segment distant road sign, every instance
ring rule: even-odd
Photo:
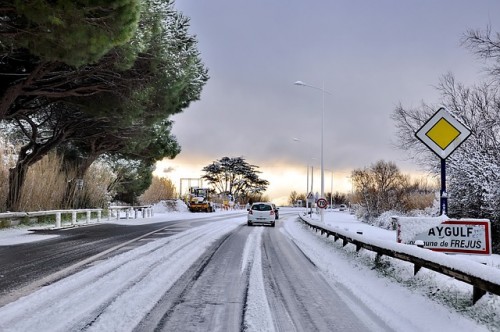
[[[450,113],[444,108],[440,108],[414,135],[442,159],[445,159],[468,138],[471,133],[470,130],[461,123]]]
[[[326,199],[325,198],[321,198],[317,200],[317,204],[319,208],[323,208],[322,209],[327,207],[328,203]]]

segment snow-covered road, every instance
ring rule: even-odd
[[[172,237],[161,239],[97,264],[81,272],[46,287],[0,309],[0,331],[70,331],[80,330],[103,331],[126,331],[138,324],[142,318],[171,286],[199,257],[209,244],[238,226],[238,222],[223,222],[207,225],[184,232]]]
[[[463,315],[452,305],[443,304],[425,294],[431,284],[440,287],[450,282],[437,275],[412,278],[415,284],[407,283],[404,274],[399,282],[393,275],[409,273],[404,265],[383,261],[381,266],[375,267],[370,253],[357,253],[311,231],[298,221],[295,215],[283,212],[277,228],[245,226],[245,215],[209,223],[166,238],[159,239],[119,255],[95,263],[86,269],[43,288],[27,296],[0,308],[0,331],[149,331],[154,329],[192,331],[299,331],[310,330],[329,331],[333,330],[404,331],[499,331],[499,320],[494,314],[500,307],[498,299],[488,295],[476,304],[481,313],[472,320],[465,307]],[[451,288],[455,297],[458,292]]]

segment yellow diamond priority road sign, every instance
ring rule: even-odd
[[[442,159],[446,159],[455,149],[467,139],[470,134],[470,130],[461,123],[450,113],[445,108],[441,108],[415,133],[416,137],[426,145]]]

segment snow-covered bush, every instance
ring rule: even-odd
[[[176,199],[171,199],[169,200],[163,200],[157,203],[152,206],[154,214],[155,213],[159,213],[178,212],[187,212],[188,208],[186,204],[182,200]]]
[[[436,217],[438,214],[434,208],[428,208],[424,210],[413,210],[406,213],[401,213],[403,212],[393,210],[384,212],[371,223],[369,223],[373,225],[382,228],[387,229],[396,230],[396,226],[393,222],[392,217],[396,216],[401,217]]]

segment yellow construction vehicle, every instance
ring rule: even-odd
[[[189,189],[189,193],[186,198],[186,203],[190,212],[214,212],[215,210],[213,205],[210,199],[210,190],[207,188],[191,187]]]

